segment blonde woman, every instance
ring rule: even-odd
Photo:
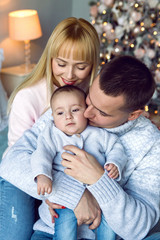
[[[29,129],[44,112],[48,109],[50,97],[53,91],[58,87],[65,85],[73,85],[78,86],[86,91],[96,75],[99,62],[99,39],[97,33],[92,25],[84,19],[77,19],[73,17],[64,20],[58,24],[51,35],[39,61],[32,72],[26,79],[13,93],[10,98],[8,107],[9,117],[9,121],[8,144],[10,148],[23,134],[25,130]],[[0,214],[1,212],[0,219],[0,239],[4,240],[9,240],[13,239],[20,240],[29,240],[32,234],[33,225],[35,221],[36,214],[35,205],[35,199],[20,190],[1,178],[0,181]]]

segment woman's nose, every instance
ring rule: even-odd
[[[71,79],[74,78],[75,74],[74,72],[74,68],[73,67],[69,67],[71,68],[68,68],[66,75],[67,75],[67,79]]]

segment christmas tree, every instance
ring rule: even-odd
[[[90,1],[90,11],[91,21],[98,33],[100,38],[101,50],[100,57],[102,65],[109,61],[113,57],[121,54],[126,55],[131,55],[136,57],[144,62],[150,69],[153,72],[156,82],[160,84],[160,4],[159,0],[101,0],[97,1]]]

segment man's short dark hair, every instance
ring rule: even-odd
[[[155,82],[153,77],[150,71],[144,63],[137,59],[131,56],[119,56],[110,61],[109,63],[105,64],[100,73],[100,81],[99,79],[100,89],[106,94],[112,96],[116,96],[123,95],[126,103],[123,110],[130,112],[140,109],[144,109],[144,106],[148,103],[152,96],[155,90]]]

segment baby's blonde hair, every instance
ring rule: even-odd
[[[90,75],[90,82],[91,84],[97,73],[97,69],[99,64],[99,50],[100,46],[99,39],[98,35],[94,27],[87,21],[82,18],[78,19],[74,17],[69,18],[65,19],[58,24],[55,28],[50,37],[39,61],[31,73],[27,77],[24,82],[17,87],[13,92],[9,100],[8,105],[8,112],[10,111],[12,103],[18,91],[24,88],[31,86],[35,84],[43,78],[46,78],[47,83],[47,87],[48,103],[45,105],[49,104],[51,94],[54,90],[53,85],[55,81],[52,71],[52,59],[57,57],[61,49],[62,57],[66,57],[70,55],[71,48],[74,46],[74,50],[73,55],[74,60],[80,60],[88,62],[92,65],[92,69]]]

